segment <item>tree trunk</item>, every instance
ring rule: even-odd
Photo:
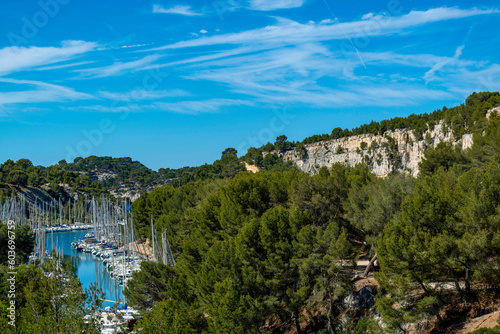
[[[458,278],[453,272],[455,286],[460,295],[463,297],[463,291],[460,286],[458,279]]]
[[[465,280],[465,285],[466,293],[469,295],[471,293],[470,278],[470,271],[467,267],[466,271]]]
[[[367,277],[373,267],[375,262],[377,258],[377,254],[375,254],[375,255],[369,262],[363,274],[363,277]]]
[[[299,315],[298,310],[295,315],[295,324],[297,331],[298,334],[302,334],[302,331],[300,327],[299,319]]]

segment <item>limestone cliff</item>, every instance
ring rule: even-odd
[[[377,176],[382,177],[393,171],[404,171],[416,176],[419,171],[418,165],[424,156],[425,149],[431,146],[435,147],[439,142],[450,142],[456,145],[461,145],[462,149],[466,149],[472,146],[473,139],[471,134],[464,135],[460,138],[455,138],[452,132],[446,129],[442,122],[424,133],[422,140],[417,140],[412,130],[406,129],[400,129],[386,132],[382,135],[366,134],[319,142],[305,145],[305,150],[301,152],[290,150],[283,152],[275,152],[285,160],[294,162],[299,169],[310,174],[314,174],[323,166],[330,167],[336,163],[342,163],[352,166],[363,163],[368,165]]]

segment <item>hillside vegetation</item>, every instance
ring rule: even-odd
[[[475,94],[462,110],[468,110],[465,130],[475,129],[474,144],[468,151],[462,151],[449,144],[441,144],[427,152],[417,178],[395,172],[384,178],[376,178],[363,164],[351,168],[337,163],[331,169],[323,168],[313,177],[295,170],[238,173],[234,178],[191,182],[180,187],[164,186],[143,195],[133,203],[134,223],[141,236],[151,237],[150,218],[154,219],[156,232],[166,231],[177,261],[175,268],[155,263],[144,263],[141,272],[135,273],[126,292],[129,302],[149,312],[141,324],[143,333],[305,333],[404,333],[411,329],[420,332],[446,332],[453,325],[484,313],[500,302],[500,257],[500,120],[495,114],[486,120],[486,111],[499,103],[497,94]],[[375,276],[380,286],[377,291],[355,288],[353,264],[361,257],[378,261]]]

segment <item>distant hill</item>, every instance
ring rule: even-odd
[[[244,164],[237,157],[237,151],[233,148],[228,148],[222,152],[221,158],[212,163],[196,167],[185,167],[177,169],[161,168],[157,171],[152,170],[141,163],[128,157],[119,158],[90,156],[86,158],[79,157],[69,163],[64,160],[50,167],[34,166],[29,159],[21,159],[17,161],[8,160],[0,165],[0,204],[6,198],[16,193],[19,195],[28,188],[28,193],[36,193],[36,188],[54,200],[60,198],[64,200],[78,193],[97,196],[104,194],[119,197],[125,197],[135,200],[144,192],[148,192],[158,186],[173,182],[177,185],[182,185],[191,181],[231,177],[245,170]],[[44,200],[41,196],[39,200]]]
[[[139,196],[142,192],[150,190],[154,187],[168,183],[169,179],[164,177],[157,172],[150,169],[138,161],[134,161],[129,157],[115,158],[107,156],[102,157],[92,156],[85,158],[79,157],[74,160],[74,162],[68,163],[64,160],[57,163],[65,172],[69,172],[76,176],[86,176],[90,179],[91,183],[99,182],[104,188],[112,194],[119,197],[128,197],[134,199]]]

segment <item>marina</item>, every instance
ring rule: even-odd
[[[31,202],[22,196],[7,200],[0,208],[0,221],[14,221],[16,225],[29,225],[35,237],[35,243],[33,251],[29,258],[29,264],[42,265],[46,259],[61,259],[72,264],[76,275],[82,284],[82,289],[89,290],[93,284],[102,291],[102,309],[94,314],[88,314],[85,319],[97,319],[101,327],[102,333],[121,333],[120,327],[133,325],[140,317],[139,312],[128,306],[123,292],[134,273],[141,270],[141,262],[146,261],[161,262],[169,266],[176,266],[165,231],[158,233],[155,229],[153,220],[151,220],[152,238],[138,240],[133,225],[133,217],[129,203],[102,197],[98,200],[85,198],[74,202],[70,200],[64,205],[60,200],[46,203]],[[54,272],[46,275],[55,276]]]
[[[76,270],[76,274],[82,283],[82,289],[89,289],[91,284],[99,282],[99,286],[103,291],[104,295],[103,308],[108,307],[113,307],[115,299],[119,303],[124,303],[123,290],[123,286],[116,283],[108,273],[104,264],[90,253],[80,252],[71,246],[72,242],[84,238],[88,232],[84,231],[70,231],[66,232],[56,233],[53,237],[50,233],[45,236],[46,240],[46,245],[48,250],[52,250],[52,241],[55,247],[59,247],[63,259],[72,263]],[[116,286],[116,298],[115,295],[115,284]]]

